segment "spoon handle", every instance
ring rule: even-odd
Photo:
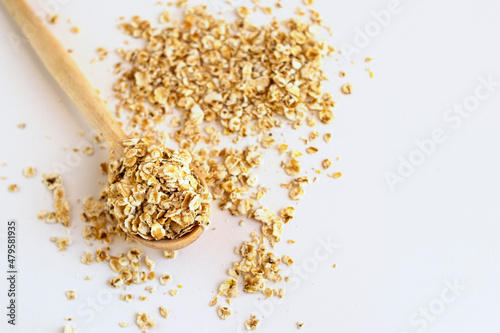
[[[37,16],[24,0],[1,0],[4,5],[44,64],[47,69],[95,129],[99,131],[110,147],[114,147],[121,143],[125,135],[124,131],[103,102],[96,91],[91,85],[68,53]]]

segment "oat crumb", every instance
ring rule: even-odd
[[[86,252],[82,255],[81,260],[82,263],[89,265],[94,261],[94,254],[88,251],[84,251]]]
[[[58,14],[47,14],[46,18],[48,23],[52,24],[56,24],[59,20],[59,18],[60,18]]]
[[[168,250],[163,252],[165,258],[170,259],[174,259],[178,254],[178,250],[170,251],[169,252]]]
[[[231,316],[232,314],[232,309],[228,306],[219,306],[217,313],[221,319],[225,320]]]
[[[19,191],[19,186],[16,184],[12,184],[8,186],[8,191],[14,193]]]
[[[65,292],[66,296],[68,300],[73,300],[77,298],[77,294],[76,292],[72,290],[69,290]]]
[[[74,327],[70,326],[65,326],[63,329],[63,333],[73,333],[75,332]]]
[[[154,328],[155,326],[155,320],[149,317],[146,313],[142,312],[139,312],[137,315],[136,322],[139,327],[140,328],[144,330],[147,329]]]
[[[323,137],[325,142],[328,143],[330,142],[332,134],[330,133],[325,133]]]
[[[246,329],[250,331],[255,331],[257,328],[260,321],[259,318],[258,320],[254,314],[252,314],[249,320],[245,322]]]
[[[162,317],[164,318],[168,318],[170,316],[171,312],[170,310],[163,306],[160,306],[159,309],[159,311]]]
[[[36,173],[36,171],[35,167],[31,166],[28,166],[23,169],[23,175],[27,178],[33,177]]]
[[[342,93],[343,93],[347,95],[351,94],[353,90],[353,86],[349,83],[344,83],[346,84],[342,85],[341,89]]]

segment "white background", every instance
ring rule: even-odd
[[[466,119],[447,121],[443,118],[453,105],[473,101],[476,88],[484,92],[479,77],[500,81],[499,2],[490,0],[464,1],[401,0],[382,28],[370,13],[388,9],[389,0],[326,1],[317,0],[315,6],[336,32],[331,41],[335,47],[358,47],[328,61],[329,88],[339,103],[334,124],[319,131],[333,133],[332,144],[318,144],[320,152],[311,165],[317,167],[322,158],[341,156],[341,162],[335,162],[332,170],[345,174],[337,181],[322,175],[320,181],[309,186],[305,198],[297,205],[296,218],[288,224],[277,254],[289,253],[297,263],[293,265],[313,272],[304,276],[293,275],[301,286],[289,290],[283,304],[258,301],[262,296],[244,294],[233,301],[234,315],[226,321],[219,320],[215,309],[208,305],[232,260],[238,259],[231,251],[259,225],[253,221],[240,228],[236,219],[214,207],[212,229],[174,260],[164,260],[158,252],[145,250],[157,263],[156,273],[169,273],[182,288],[176,297],[162,294],[170,288],[157,286],[157,293],[150,295],[140,286],[133,286],[134,302],[129,304],[119,300],[120,290],[113,290],[105,283],[113,274],[105,264],[82,265],[78,260],[84,251],[100,246],[87,247],[81,237],[80,205],[77,200],[97,193],[103,180],[97,165],[107,159],[107,151],[97,149],[95,156],[75,158],[63,146],[76,147],[84,141],[77,132],[90,133],[89,125],[49,75],[26,42],[16,43],[21,33],[2,7],[0,11],[0,124],[1,142],[0,175],[8,178],[0,181],[0,213],[3,237],[7,218],[18,220],[19,268],[18,327],[6,326],[5,238],[1,238],[1,332],[60,332],[69,316],[79,332],[139,332],[133,321],[138,311],[145,311],[158,320],[155,331],[188,332],[237,332],[252,312],[264,315],[259,332],[296,332],[296,322],[306,322],[303,332],[497,332],[500,328],[500,245],[499,208],[500,87],[496,87]],[[107,61],[90,64],[97,47],[105,46],[110,50],[123,45],[126,38],[117,28],[117,17],[138,14],[155,22],[161,10],[153,1],[42,1],[28,1],[41,14],[47,8],[62,15],[59,23],[50,28],[65,47],[74,49],[73,57],[95,87],[112,103],[112,67],[118,58],[112,54]],[[66,252],[59,252],[49,237],[66,235],[61,225],[47,225],[35,218],[40,209],[52,209],[51,195],[43,186],[40,175],[54,171],[54,166],[72,164],[63,177],[72,208],[71,244]],[[392,190],[385,178],[388,171],[397,175],[401,160],[419,155],[415,141],[428,140],[436,129],[444,131],[446,139]],[[266,202],[278,209],[289,204],[284,190],[278,188],[278,153],[269,150],[261,174],[264,185],[274,187]],[[324,260],[318,260],[315,249],[330,238],[340,245]],[[341,96],[338,86],[347,81],[355,85],[352,96]],[[20,172],[27,165],[37,166],[37,177],[26,180]],[[295,11],[297,2],[286,0],[282,18]],[[166,320],[157,313],[159,304],[172,310],[172,317]],[[78,291],[78,299],[69,302],[63,293],[70,289]],[[20,193],[7,193],[8,184],[19,183]],[[208,8],[229,11],[231,7],[211,2]],[[112,252],[130,247],[117,241]],[[82,29],[78,36],[69,31],[75,24]],[[461,286],[453,293],[446,285],[456,283]],[[368,78],[367,65],[374,69],[375,78]],[[338,69],[347,71],[346,79],[338,78]],[[284,130],[288,138],[299,136],[296,132]],[[359,31],[367,29],[371,36],[362,38]],[[128,328],[118,328],[121,321],[131,322]],[[145,303],[136,299],[140,294],[149,296]],[[372,64],[363,63],[366,56],[375,58]],[[23,131],[15,127],[20,122],[28,124]],[[303,149],[296,138],[287,140]],[[288,239],[296,239],[296,245],[285,244]],[[344,57],[351,54],[354,65]],[[83,281],[88,274],[93,280]]]

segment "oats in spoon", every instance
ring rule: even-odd
[[[161,144],[152,143],[146,138],[133,138],[124,141],[124,153],[123,158],[110,164],[108,195],[107,204],[110,212],[116,219],[120,227],[127,233],[139,236],[147,240],[177,239],[190,232],[198,225],[206,229],[209,224],[210,203],[212,199],[211,195],[197,174],[193,172],[190,166],[192,158],[188,150],[172,150]]]

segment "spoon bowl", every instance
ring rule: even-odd
[[[185,247],[191,244],[195,241],[201,236],[205,229],[199,225],[196,225],[193,230],[179,238],[173,239],[149,240],[145,239],[138,235],[128,233],[128,236],[137,242],[145,246],[155,249],[163,250],[167,250],[171,251],[180,249]],[[203,187],[207,187],[206,183],[205,178],[201,173],[196,167],[191,167],[192,170],[196,175],[200,181]]]
[[[129,236],[135,241],[147,247],[155,249],[164,250],[169,250],[171,251],[180,249],[185,247],[189,245],[198,239],[202,234],[204,230],[201,226],[198,225],[190,232],[177,239],[148,240],[136,235],[129,234]]]

